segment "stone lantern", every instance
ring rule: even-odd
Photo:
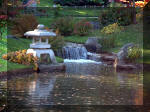
[[[41,59],[47,57],[45,58],[49,58],[52,63],[54,64],[58,63],[56,61],[55,55],[52,49],[51,48],[50,50],[51,46],[48,42],[49,38],[51,37],[55,37],[56,35],[55,33],[47,30],[45,30],[45,26],[41,24],[40,24],[36,27],[38,28],[33,31],[29,31],[24,34],[24,35],[28,37],[32,37],[32,43],[30,45],[30,49],[27,50],[27,54],[30,53],[31,53],[35,56],[37,56],[41,61]],[[46,55],[48,56],[43,56]]]

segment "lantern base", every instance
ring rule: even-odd
[[[28,49],[27,52],[27,54],[31,54],[30,53],[34,55],[32,56],[35,56],[39,58],[40,59],[42,54],[49,54],[50,58],[52,63],[55,64],[57,63],[55,56],[55,55],[52,49]]]

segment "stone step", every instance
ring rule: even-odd
[[[138,68],[134,65],[128,64],[117,64],[117,69],[121,69],[128,70],[135,69]]]

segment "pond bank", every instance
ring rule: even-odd
[[[0,79],[7,78],[7,79],[12,77],[17,76],[23,75],[36,73],[41,72],[39,73],[50,72],[64,72],[65,70],[65,65],[62,63],[55,65],[42,65],[38,68],[40,68],[40,72],[39,70],[38,72],[33,70],[33,68],[27,68],[14,70],[5,72],[0,72]]]

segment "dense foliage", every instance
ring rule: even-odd
[[[120,25],[127,25],[131,24],[132,20],[132,15],[131,10],[132,12],[131,8],[126,8],[120,7],[122,8],[109,8],[105,10],[101,13],[99,17],[99,22],[100,20],[101,25],[105,26],[113,23],[117,23],[116,22]]]
[[[102,46],[103,51],[104,50],[110,48],[114,48],[116,44],[115,40],[116,42],[116,38],[114,37],[101,37],[99,41],[99,42]]]
[[[60,34],[64,36],[72,35],[74,27],[74,23],[75,25],[74,20],[72,17],[61,17],[63,18],[59,18],[54,21],[53,25],[52,25],[54,29],[59,29]]]
[[[131,61],[136,61],[134,60],[138,59],[142,57],[142,50],[137,46],[135,46],[131,48],[128,48],[128,54],[127,59]]]
[[[52,47],[51,47],[54,51],[58,51],[57,50],[62,48],[64,46],[65,42],[64,41],[64,37],[62,36],[56,36],[55,38],[51,38],[49,39],[49,43],[50,43]],[[57,31],[56,32],[57,34]]]
[[[59,4],[63,6],[81,6],[90,5],[94,5],[101,6],[99,5],[103,4],[103,0],[52,0],[55,2],[53,3]]]
[[[13,25],[11,29],[11,33],[16,36],[19,37],[24,37],[24,33],[30,30],[33,30],[37,27],[38,23],[35,16],[31,15],[21,15],[21,17],[17,18],[16,17],[13,21]]]
[[[75,36],[76,35],[83,36],[87,35],[91,32],[92,28],[92,27],[91,23],[86,20],[81,20],[75,24],[74,31]]]
[[[0,15],[0,40],[3,36],[3,32],[6,30],[7,24],[7,15]]]

